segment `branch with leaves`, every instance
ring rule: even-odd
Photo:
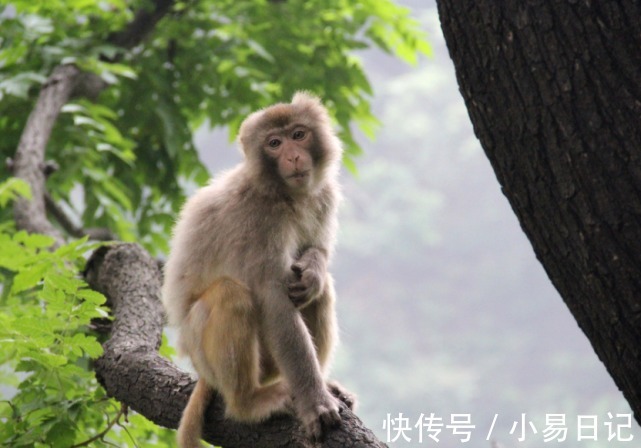
[[[53,235],[58,245],[64,241],[61,232],[51,224],[46,216],[45,209],[49,210],[56,216],[59,223],[73,236],[77,237],[87,235],[96,236],[100,239],[106,239],[111,235],[109,231],[96,230],[88,232],[72,226],[69,220],[50,198],[45,189],[45,150],[54,126],[63,106],[68,102],[72,95],[97,98],[101,90],[107,87],[107,83],[103,82],[93,73],[82,72],[75,64],[64,64],[55,68],[49,78],[44,82],[34,108],[30,114],[21,136],[15,157],[12,161],[12,170],[15,177],[25,180],[30,187],[32,195],[30,200],[20,198],[15,202],[14,213],[17,226],[30,232]],[[143,8],[136,13],[134,19],[124,29],[109,36],[109,42],[118,47],[131,48],[141,43],[153,30],[155,26],[171,9],[174,4],[174,0],[156,0],[150,10]]]
[[[71,95],[80,72],[78,68],[72,65],[63,65],[56,68],[41,89],[39,97],[23,131],[13,162],[13,173],[15,177],[22,179],[30,186],[32,197],[28,199],[21,198],[16,201],[14,208],[15,219],[17,227],[33,233],[39,233],[53,236],[58,244],[62,244],[63,238],[60,232],[52,226],[46,216],[45,207],[45,174],[44,169],[45,149],[53,127],[62,107],[68,100]]]

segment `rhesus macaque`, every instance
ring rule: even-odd
[[[326,384],[325,377],[336,339],[335,293],[327,265],[333,249],[337,224],[336,211],[340,195],[337,178],[342,148],[332,129],[328,114],[319,99],[307,93],[297,93],[290,104],[280,103],[251,114],[241,125],[239,139],[245,160],[197,192],[185,205],[176,226],[166,267],[162,297],[171,323],[179,328],[179,349],[190,356],[199,378],[180,423],[178,438],[181,448],[192,448],[200,445],[204,412],[214,389],[223,396],[228,417],[249,422],[264,420],[274,413],[291,410],[297,415],[310,437],[318,438],[324,429],[339,423],[339,402],[334,394],[352,408],[354,398],[335,383]]]

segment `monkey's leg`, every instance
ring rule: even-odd
[[[289,398],[289,393],[282,381],[266,386],[260,386],[259,347],[258,337],[259,319],[258,312],[248,288],[230,278],[223,278],[216,281],[212,286],[200,299],[206,306],[208,316],[202,332],[202,346],[207,365],[215,379],[217,388],[221,393],[225,401],[227,414],[239,420],[250,421],[259,421],[269,417],[272,413],[283,410]]]

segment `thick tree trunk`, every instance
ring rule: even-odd
[[[637,1],[544,0],[536,1],[515,0],[493,1],[438,0],[439,14],[460,87],[476,132],[506,195],[545,270],[608,370],[634,410],[637,421],[641,421],[641,233],[641,6]]]

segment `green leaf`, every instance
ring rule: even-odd
[[[63,292],[69,294],[75,293],[78,287],[80,282],[78,280],[54,273],[50,273],[45,276],[44,280],[46,285]]]
[[[82,289],[77,292],[77,296],[95,305],[102,305],[107,301],[104,295],[96,291],[89,289]]]
[[[77,257],[82,256],[85,251],[91,250],[97,248],[100,244],[96,243],[88,244],[88,236],[87,236],[74,240],[67,244],[63,245],[56,249],[54,253],[56,257],[62,258],[69,257]]]
[[[61,111],[63,113],[69,113],[73,114],[82,113],[86,113],[87,109],[83,106],[79,104],[71,103],[69,103],[62,106]]]
[[[131,79],[136,79],[137,75],[135,71],[130,67],[124,64],[116,63],[105,63],[99,62],[99,66],[106,72],[115,74],[115,75]]]
[[[10,178],[0,184],[0,208],[6,207],[7,203],[19,197],[22,197],[26,199],[31,199],[31,192],[30,185],[24,180],[17,178]]]
[[[97,121],[93,119],[86,116],[79,115],[75,115],[73,119],[74,119],[74,124],[77,126],[87,126],[95,129],[101,131],[104,129],[102,125]]]
[[[35,317],[24,317],[12,323],[12,329],[19,332],[29,336],[30,337],[46,336],[51,334],[51,327],[46,320],[41,320],[34,316]]]
[[[14,237],[15,241],[22,244],[27,248],[32,249],[45,249],[51,247],[55,243],[55,239],[52,237],[47,235],[31,233],[27,233],[26,231],[22,231],[17,233]]]
[[[73,336],[71,343],[80,348],[91,358],[96,358],[102,355],[103,349],[101,345],[97,341],[95,337],[91,337],[83,334],[78,333]]]
[[[106,180],[102,184],[103,189],[108,193],[110,197],[114,199],[126,210],[133,210],[132,204],[130,200],[125,193],[124,189],[120,183],[116,179]]]
[[[74,445],[76,430],[76,425],[71,421],[67,419],[57,421],[48,431],[45,440],[51,446],[57,446],[62,447]]]
[[[27,269],[21,270],[14,278],[12,289],[12,293],[15,294],[34,288],[39,284],[50,267],[50,265],[46,263],[40,263],[35,265],[34,265]]]
[[[346,168],[352,175],[356,175],[358,174],[358,170],[355,162],[350,156],[346,155],[344,155],[343,160],[343,164]]]
[[[0,81],[0,95],[5,94],[14,96],[25,99],[28,97],[29,89],[34,85],[43,83],[47,80],[45,77],[37,73],[31,72],[23,72],[13,77],[4,79]]]
[[[29,355],[30,358],[39,363],[46,368],[54,368],[62,366],[67,364],[68,360],[65,356],[52,353],[43,350],[38,352],[31,352]]]

